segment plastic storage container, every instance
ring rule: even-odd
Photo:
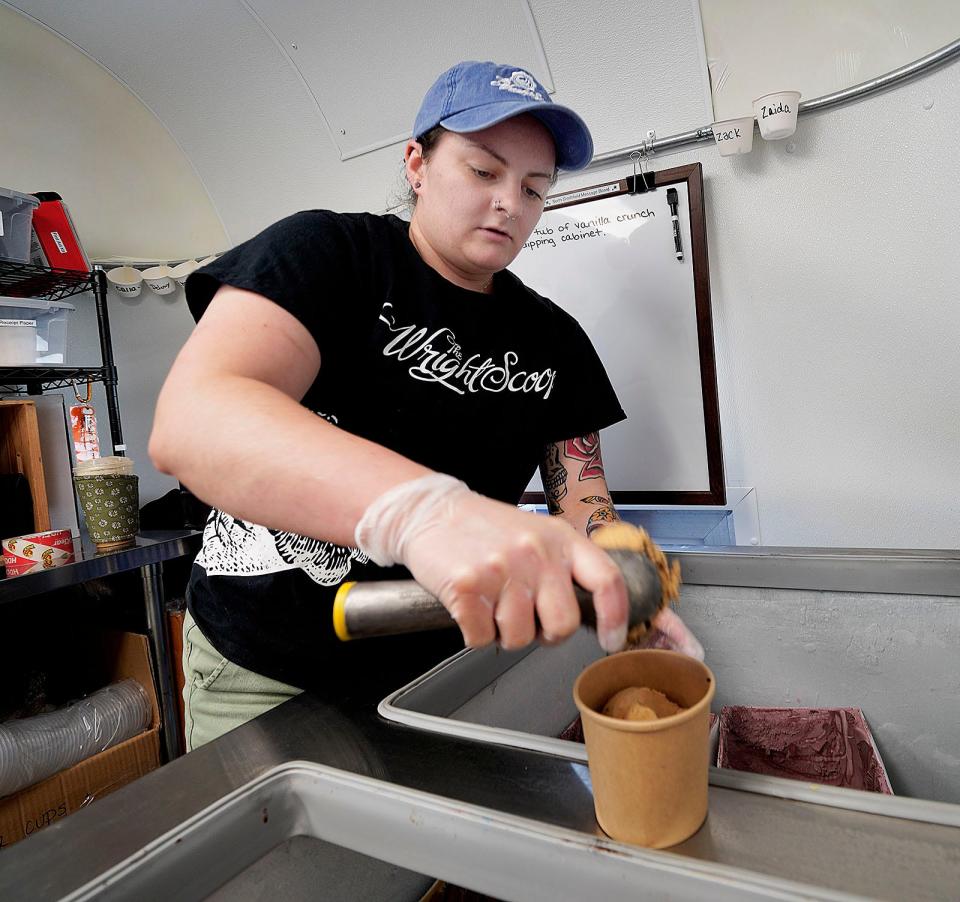
[[[29,366],[39,364],[64,364],[66,360],[66,346],[69,315],[75,309],[74,305],[61,301],[49,301],[34,299],[0,297],[0,366]]]
[[[22,263],[30,263],[30,246],[33,211],[39,206],[39,200],[31,195],[0,187],[0,258]]]

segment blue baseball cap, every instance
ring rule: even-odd
[[[593,158],[593,141],[587,125],[572,109],[552,102],[546,89],[528,72],[522,68],[485,61],[464,61],[450,68],[439,77],[425,95],[414,124],[413,137],[418,139],[438,125],[457,133],[476,132],[521,114],[532,114],[549,130],[555,143],[557,168],[568,170],[583,169]]]

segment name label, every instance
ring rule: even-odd
[[[740,128],[733,128],[733,129],[722,131],[716,134],[716,138],[717,142],[735,139],[741,137],[741,132]]]
[[[782,113],[791,113],[791,110],[789,106],[786,102],[781,102],[775,107],[769,107],[765,105],[762,106],[762,117],[763,119]]]

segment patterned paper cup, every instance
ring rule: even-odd
[[[134,475],[87,475],[74,477],[75,486],[85,515],[88,531],[99,552],[132,545],[139,530],[139,516],[138,477]]]

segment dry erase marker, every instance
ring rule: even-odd
[[[683,261],[683,255],[678,214],[678,192],[674,187],[667,190],[667,201],[671,211],[676,257],[678,261]]]

